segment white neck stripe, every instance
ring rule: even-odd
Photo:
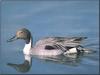
[[[27,45],[26,43],[23,50],[24,54],[29,55],[31,50],[32,40],[30,38],[30,41]]]

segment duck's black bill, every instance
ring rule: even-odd
[[[16,34],[15,36],[14,36],[11,38],[6,41],[8,42],[12,42],[16,40],[17,40]]]

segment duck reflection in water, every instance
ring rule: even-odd
[[[31,55],[24,55],[25,57],[25,59],[23,63],[21,64],[9,63],[7,63],[7,65],[12,67],[18,71],[19,72],[23,72],[24,73],[29,71],[32,65],[32,59]]]
[[[71,55],[72,54],[64,56],[63,55],[57,56],[48,57],[46,56],[34,56],[28,55],[24,55],[25,57],[25,59],[23,63],[22,64],[8,63],[6,64],[9,66],[15,69],[16,69],[16,71],[24,73],[28,72],[31,68],[32,64],[32,57],[35,58],[39,59],[40,61],[40,59],[44,61],[45,62],[50,62],[62,64],[66,65],[73,66],[73,67],[78,66],[81,61],[81,57],[82,58],[84,54],[73,54]]]
[[[83,56],[87,54],[80,53],[82,54],[68,54],[64,56],[65,55],[52,56],[53,57],[41,56],[36,56],[40,59],[44,59],[42,60],[46,62],[51,62],[65,65],[73,66],[74,67],[79,65]]]

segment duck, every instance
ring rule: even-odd
[[[89,50],[83,47],[81,44],[82,41],[88,37],[45,37],[36,42],[36,43],[33,47],[33,40],[31,32],[27,29],[26,28],[22,28],[20,29],[19,29],[13,37],[7,40],[7,42],[12,42],[16,40],[21,39],[25,41],[25,45],[23,49],[23,53],[26,55],[38,55],[42,56],[40,55],[47,56],[51,56],[64,55],[76,53],[77,54],[82,53],[89,52]]]

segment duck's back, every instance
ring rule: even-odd
[[[60,45],[73,47],[79,45],[80,45],[81,41],[87,38],[85,37],[47,37],[45,38],[44,38],[38,41],[36,44],[37,45],[50,44],[60,44]]]

